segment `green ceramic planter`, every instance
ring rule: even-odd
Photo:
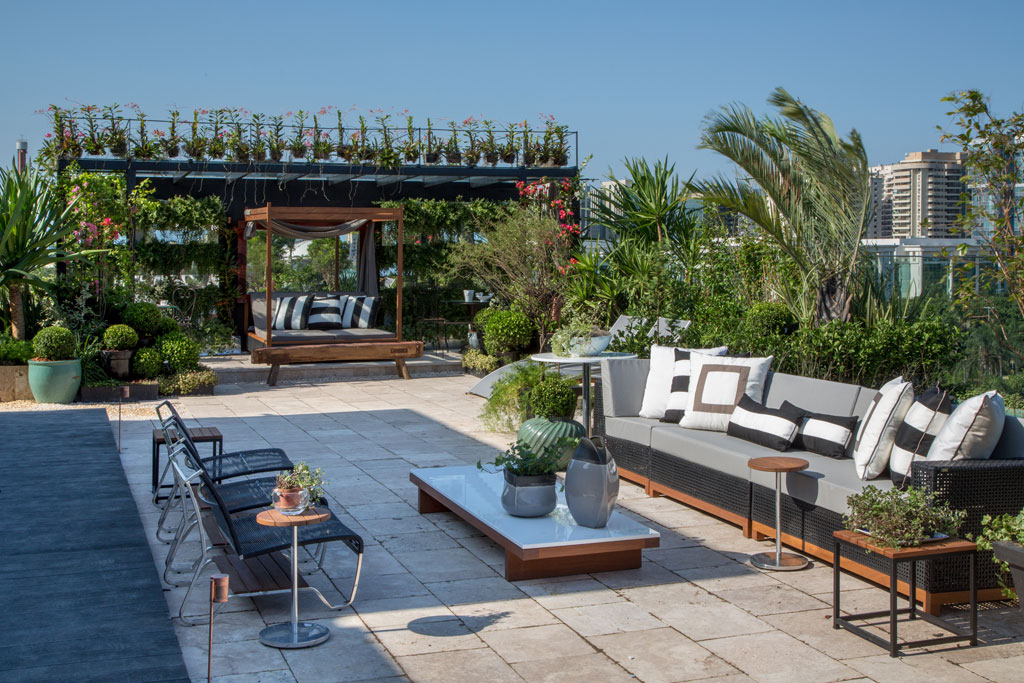
[[[28,375],[29,383],[33,396],[38,403],[50,403],[67,404],[73,402],[81,384],[82,370],[80,359],[59,361],[28,361],[29,368]]]
[[[564,437],[578,439],[585,436],[586,431],[582,424],[573,420],[565,418],[553,418],[535,417],[524,422],[518,431],[518,439],[528,444],[532,451],[536,452]],[[560,462],[559,469],[565,469],[575,450],[575,445],[571,445],[565,448]]]

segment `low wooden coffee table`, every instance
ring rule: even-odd
[[[558,492],[558,505],[550,515],[536,518],[520,518],[509,515],[503,508],[500,500],[504,484],[503,473],[485,471],[471,466],[414,469],[410,473],[410,479],[419,489],[419,512],[426,513],[449,511],[488,536],[505,550],[505,578],[510,581],[639,568],[642,563],[642,549],[660,545],[660,533],[614,511],[605,528],[593,529],[577,525],[568,510],[562,493]]]

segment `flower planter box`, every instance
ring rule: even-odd
[[[5,402],[19,400],[34,400],[28,381],[28,365],[12,365],[10,366],[0,366],[0,402]]]
[[[105,403],[118,401],[123,386],[129,386],[129,396],[122,400],[126,402],[133,402],[157,400],[159,395],[157,381],[139,381],[117,386],[84,386],[80,389],[79,400],[85,403]]]

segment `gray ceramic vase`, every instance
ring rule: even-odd
[[[593,439],[581,438],[568,467],[565,478],[565,497],[568,508],[577,524],[592,528],[601,528],[606,525],[615,505],[619,488],[619,478],[616,463],[608,453],[601,437],[594,437]]]
[[[503,508],[511,515],[519,517],[538,517],[547,515],[555,509],[557,503],[556,478],[554,474],[527,476],[516,475],[504,470],[504,486],[501,498]]]

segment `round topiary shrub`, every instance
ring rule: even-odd
[[[129,350],[135,347],[138,343],[138,334],[130,326],[121,324],[111,326],[104,332],[103,339],[104,348],[108,350]]]
[[[536,416],[550,419],[555,418],[571,418],[575,412],[577,398],[574,390],[575,380],[557,375],[546,375],[544,379],[530,390],[529,397],[529,408]]]
[[[156,335],[161,336],[181,331],[181,326],[175,319],[165,315],[161,315],[157,327]]]
[[[161,318],[165,317],[154,303],[139,302],[127,305],[122,314],[123,322],[131,327],[143,336],[156,336],[161,334]]]
[[[790,334],[796,326],[796,320],[787,306],[779,302],[757,302],[750,307],[745,316],[745,326],[748,334],[753,338],[774,335]]]
[[[520,311],[503,310],[494,312],[487,321],[484,330],[484,341],[488,354],[494,355],[521,350],[529,344],[533,336],[534,327],[530,320]]]
[[[37,358],[50,361],[56,361],[73,359],[76,353],[77,341],[73,333],[66,328],[58,326],[42,329],[33,340],[33,352]]]
[[[167,362],[168,367],[172,373],[178,373],[193,370],[199,365],[200,344],[181,333],[173,333],[162,337],[158,341],[158,348],[161,358]]]
[[[484,330],[487,323],[494,313],[498,312],[500,309],[499,309],[490,306],[483,308],[477,312],[473,319],[473,323],[476,328],[480,330]]]
[[[152,379],[157,377],[163,369],[163,359],[159,351],[154,348],[150,347],[141,349],[135,353],[132,362],[132,369],[134,373],[147,379]]]

